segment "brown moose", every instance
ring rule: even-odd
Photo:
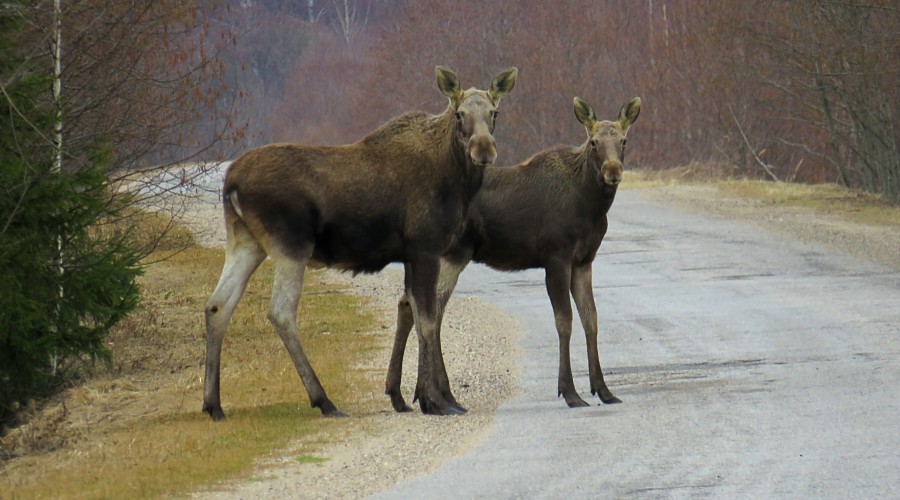
[[[539,153],[520,165],[506,168],[496,167],[486,169],[482,188],[471,203],[463,235],[449,252],[442,257],[438,289],[438,324],[460,273],[471,260],[502,271],[513,271],[544,267],[546,287],[554,313],[559,340],[558,394],[563,396],[569,407],[589,406],[575,391],[569,352],[572,324],[571,293],[579,313],[587,341],[591,394],[598,394],[603,403],[620,403],[604,382],[597,345],[598,323],[592,285],[592,263],[607,230],[607,216],[623,174],[623,164],[627,130],[639,115],[641,102],[637,97],[623,104],[617,121],[597,121],[593,108],[577,96],[574,100],[574,113],[587,132],[588,140],[579,147],[560,147]],[[386,391],[396,412],[410,411],[400,392],[402,359],[409,333],[415,317],[408,292],[398,303],[398,324],[386,381]],[[440,387],[445,401],[455,402],[442,360],[438,358]]]
[[[414,111],[394,118],[355,144],[334,147],[275,144],[251,150],[234,162],[225,175],[223,197],[226,233],[226,257],[221,277],[205,308],[207,344],[203,410],[216,421],[225,418],[220,401],[220,358],[222,343],[229,321],[252,273],[267,256],[273,260],[275,277],[268,316],[289,352],[313,407],[318,407],[325,416],[344,416],[327,396],[301,346],[296,318],[306,266],[326,266],[359,274],[380,271],[390,262],[404,262],[406,288],[420,344],[417,397],[424,414],[456,414],[464,411],[445,399],[437,381],[439,346],[436,341],[439,317],[435,292],[440,260],[462,229],[468,205],[482,183],[484,169],[495,161],[497,154],[493,133],[498,104],[515,86],[518,70],[509,67],[494,78],[488,91],[461,88],[457,74],[445,67],[435,68],[439,90],[450,99],[448,107],[438,116]]]

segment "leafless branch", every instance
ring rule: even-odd
[[[728,109],[741,136],[749,151],[755,160],[774,181],[781,182],[774,173],[769,165],[763,161],[757,153],[754,147],[750,143],[745,133],[732,109],[731,105],[728,105]]]

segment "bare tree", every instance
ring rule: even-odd
[[[353,42],[366,27],[368,23],[370,4],[366,1],[363,9],[360,6],[360,2],[351,0],[332,0],[332,4],[337,22],[337,29],[342,39],[346,45],[350,46]]]
[[[224,67],[217,55],[222,46],[236,41],[225,29],[214,33],[208,18],[214,12],[201,9],[200,2],[161,0],[126,4],[112,0],[73,0],[62,2],[46,1],[26,3],[17,11],[27,29],[23,37],[36,43],[14,48],[27,53],[23,61],[45,60],[55,77],[46,102],[58,111],[55,125],[48,135],[56,145],[55,171],[71,173],[103,164],[107,171],[111,206],[127,200],[138,204],[156,196],[161,189],[182,189],[194,181],[189,174],[163,187],[152,174],[185,161],[198,161],[228,156],[230,144],[241,139],[243,130],[234,123],[231,107],[237,96],[221,86]],[[136,219],[101,221],[124,232],[140,222],[141,212],[131,212]],[[151,251],[160,235],[172,224],[160,223],[154,237],[142,237]],[[123,190],[125,179],[131,179],[149,189]],[[20,73],[15,68],[5,73],[10,80],[2,82],[6,87]],[[176,205],[163,208],[175,215],[180,209]],[[147,233],[146,228],[134,234]],[[59,43],[61,33],[65,43]]]

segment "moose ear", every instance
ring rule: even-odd
[[[463,95],[458,77],[449,67],[437,66],[435,70],[438,86],[442,93],[448,97],[454,105],[458,103],[459,98]]]
[[[629,127],[634,123],[640,113],[641,105],[641,100],[639,97],[635,97],[624,104],[619,113],[619,122],[622,128],[623,132],[626,132]]]
[[[518,69],[514,67],[510,67],[500,72],[493,80],[488,94],[495,106],[499,103],[500,99],[506,97],[514,87],[517,80]]]
[[[588,103],[579,97],[575,96],[573,100],[575,115],[579,122],[584,126],[589,137],[590,137],[593,127],[596,122],[596,117],[593,109]]]

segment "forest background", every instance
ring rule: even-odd
[[[817,183],[832,182],[877,193],[900,202],[900,6],[895,1],[675,0],[571,0],[567,1],[501,0],[490,2],[419,0],[362,0],[322,1],[248,0],[232,11],[224,28],[235,34],[237,43],[224,52],[229,87],[245,91],[237,111],[254,145],[275,141],[334,144],[353,142],[391,117],[412,108],[438,112],[444,104],[434,89],[433,66],[440,64],[456,69],[464,86],[485,86],[494,72],[506,66],[518,66],[521,75],[515,93],[504,103],[497,133],[502,165],[520,162],[541,149],[558,144],[579,144],[585,138],[572,113],[572,97],[579,96],[591,103],[601,117],[613,117],[623,102],[636,95],[643,99],[641,126],[633,131],[633,144],[641,144],[629,156],[629,166],[656,170],[698,162],[718,165],[739,176]]]

